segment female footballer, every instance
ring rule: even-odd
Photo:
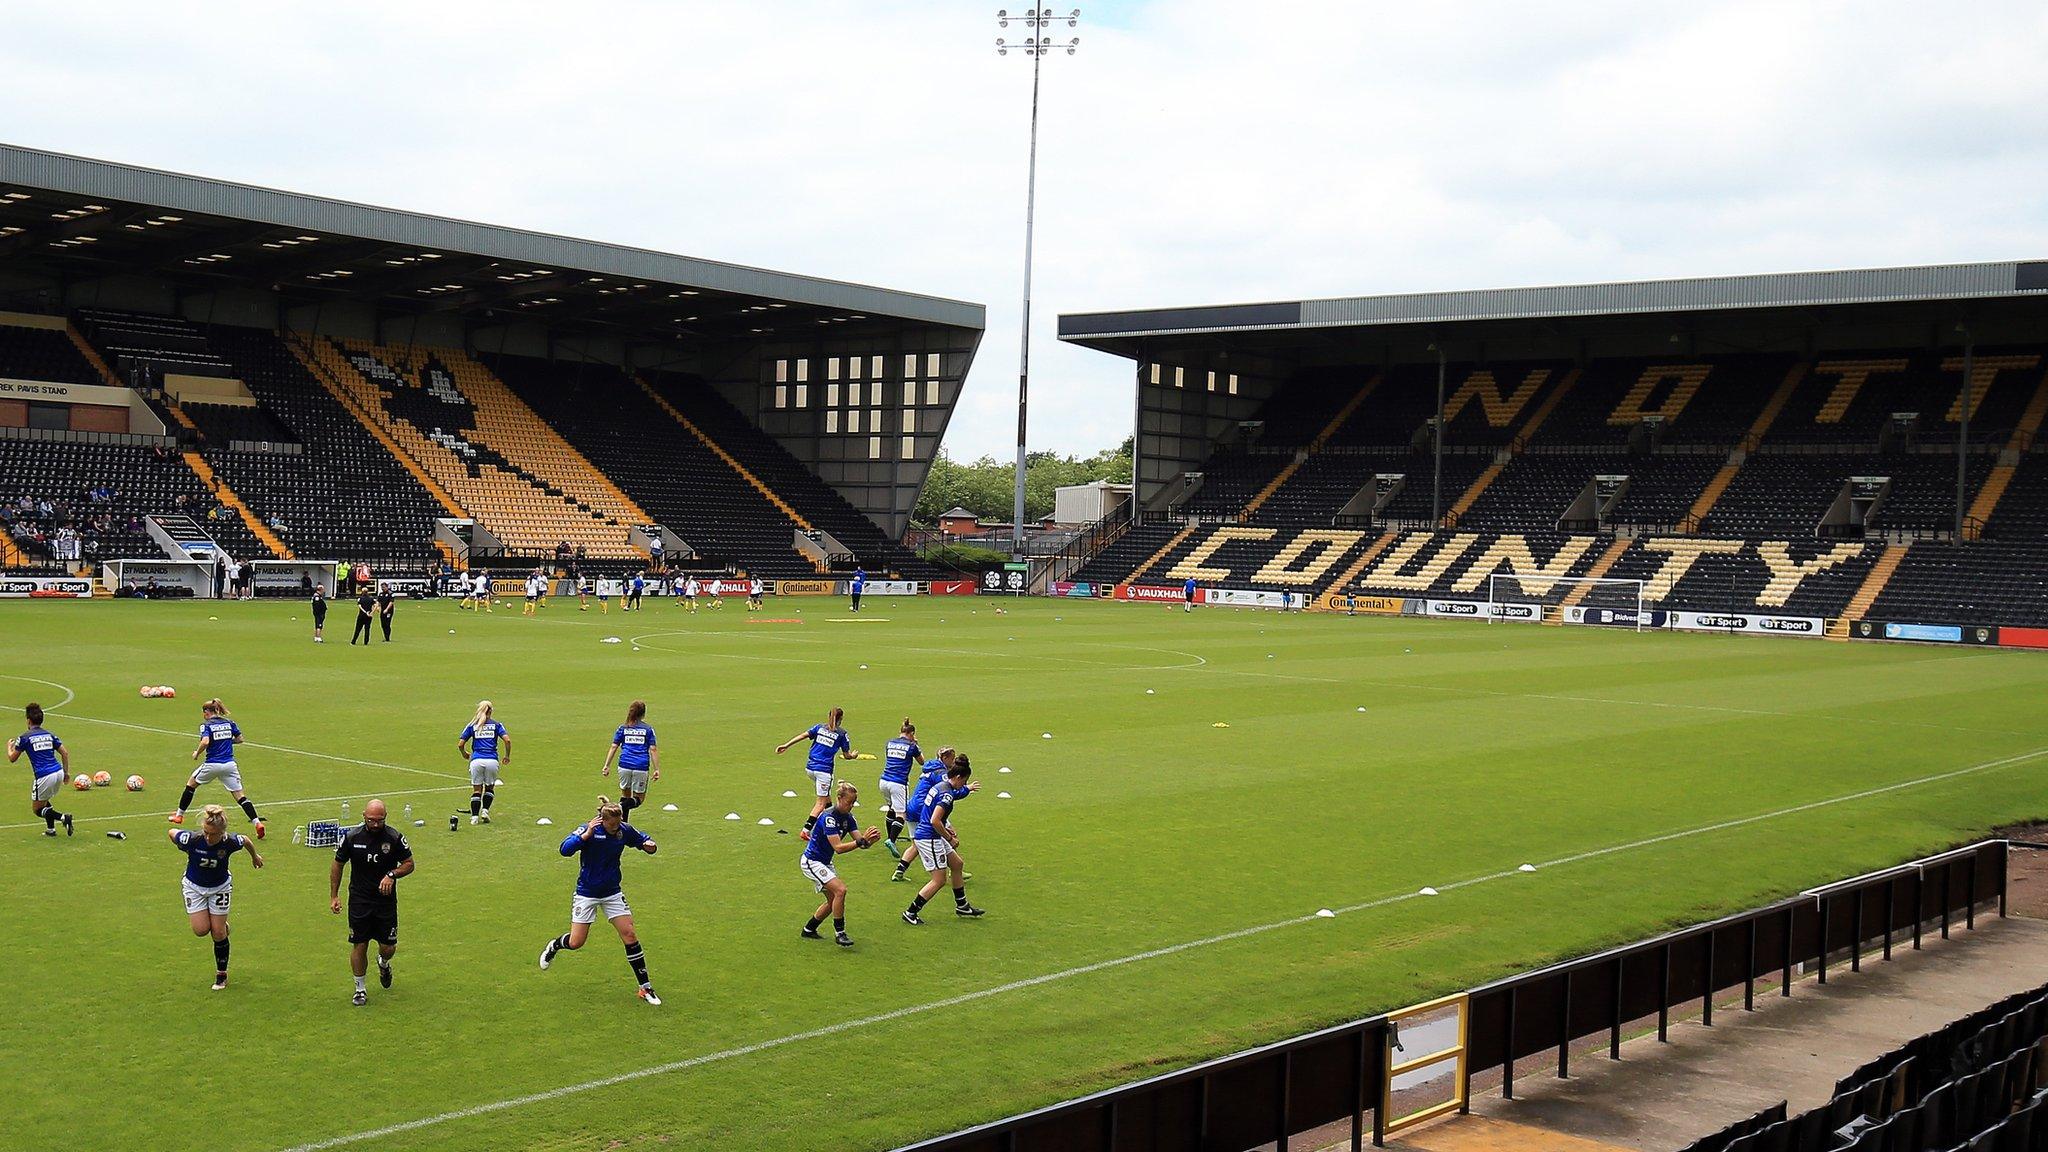
[[[248,836],[227,835],[224,809],[218,805],[206,805],[202,814],[202,830],[197,833],[180,829],[166,830],[170,841],[186,855],[187,863],[182,883],[185,906],[192,931],[198,937],[212,936],[217,972],[211,989],[218,991],[227,988],[230,947],[229,917],[233,882],[228,866],[229,857],[238,850],[248,852],[252,865],[261,869],[265,863]]]
[[[829,710],[825,724],[813,725],[776,748],[778,756],[799,742],[810,741],[806,769],[812,778],[815,790],[814,805],[803,826],[802,836],[808,838],[815,823],[828,806],[828,799],[833,793],[834,755],[850,760],[858,758],[843,727],[843,709],[834,707]]]
[[[897,736],[887,742],[879,783],[886,830],[885,836],[891,856],[898,854],[896,842],[904,830],[910,774],[922,761],[921,750],[917,744],[914,724],[906,716]]]
[[[559,846],[562,857],[581,856],[569,931],[547,942],[538,961],[545,972],[561,950],[579,950],[586,941],[591,927],[600,911],[618,932],[638,985],[638,997],[652,1007],[662,1004],[650,983],[643,950],[636,933],[631,911],[621,891],[621,860],[624,850],[634,847],[652,856],[658,850],[654,841],[624,821],[622,807],[601,797],[597,816],[586,825],[571,833]]]
[[[218,779],[237,802],[251,822],[259,840],[265,837],[265,825],[252,802],[246,798],[235,757],[235,745],[243,741],[243,734],[218,697],[203,703],[199,745],[191,757],[195,760],[205,759],[188,779],[177,809],[168,817],[171,824],[181,824],[199,786],[208,781]]]
[[[858,796],[857,789],[850,781],[839,781],[835,787],[832,807],[823,814],[799,858],[800,868],[825,899],[807,922],[800,935],[807,939],[823,939],[817,930],[828,914],[833,921],[836,943],[842,947],[850,947],[854,943],[845,930],[844,910],[847,891],[844,880],[837,875],[833,862],[837,853],[869,848],[880,840],[881,829],[860,830],[851,810]]]
[[[468,759],[472,793],[470,804],[470,824],[489,823],[501,766],[510,762],[509,733],[503,724],[495,719],[491,700],[481,700],[472,719],[458,737],[458,752]]]
[[[646,703],[636,699],[629,706],[625,723],[617,728],[600,772],[601,776],[609,774],[615,756],[618,762],[620,790],[619,804],[624,814],[644,804],[649,781],[660,779],[658,746],[654,730],[644,723]]]
[[[46,823],[45,836],[55,837],[58,823],[63,824],[67,837],[73,833],[73,816],[58,811],[52,802],[68,778],[70,761],[68,753],[59,737],[43,728],[44,712],[38,703],[29,703],[24,712],[29,726],[26,732],[7,742],[7,762],[16,762],[24,753],[29,756],[33,777],[31,800],[33,815]]]

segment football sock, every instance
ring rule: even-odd
[[[491,807],[494,800],[494,790],[487,788],[482,797],[482,807],[484,811],[488,812]]]
[[[845,930],[845,921],[843,917],[835,917],[833,921],[836,932],[843,934]]]
[[[913,914],[920,912],[927,902],[927,898],[920,893],[913,898],[908,910]]]
[[[627,815],[637,806],[637,802],[631,796],[625,795],[620,796],[620,804],[622,811],[622,816]]]
[[[354,977],[355,992],[361,993],[366,991],[366,977],[359,975]]]
[[[182,794],[178,807],[178,811],[182,812],[188,810],[194,798],[196,789],[189,786],[184,788]]]
[[[812,830],[817,820],[817,816],[810,816],[804,822],[802,830],[807,833]]]
[[[46,827],[53,829],[62,818],[62,814],[51,805],[46,805],[42,814],[46,821]]]
[[[472,817],[479,815],[482,809],[482,799],[480,795],[472,795],[469,808]]]
[[[964,886],[952,888],[953,895],[957,906],[964,907],[968,904],[965,894]]]
[[[639,943],[635,943],[626,947],[626,956],[638,982],[643,987],[649,986],[649,977],[642,947]]]
[[[241,808],[252,822],[260,819],[256,809],[252,802],[245,798],[238,802]]]
[[[392,963],[392,958],[381,956],[377,956],[377,963],[380,968],[388,971],[391,967]]]
[[[892,842],[900,836],[905,826],[905,822],[900,818],[893,816],[888,816],[885,820],[887,827],[887,833],[886,838]]]
[[[572,947],[569,934],[565,933],[555,939],[554,943],[557,949],[562,950],[570,950]]]
[[[806,931],[815,931],[821,922],[820,918],[816,916],[811,916],[806,923]]]
[[[213,948],[216,959],[217,970],[221,972],[227,971],[229,964],[230,943],[229,939],[218,939],[213,942]]]

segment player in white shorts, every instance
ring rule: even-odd
[[[835,755],[851,761],[857,758],[843,725],[843,708],[829,708],[827,723],[812,726],[776,748],[779,755],[800,742],[810,742],[805,769],[813,781],[815,793],[814,805],[803,826],[802,837],[808,839],[813,826],[826,809],[833,789]]]
[[[209,781],[219,780],[237,802],[254,827],[258,840],[265,836],[265,825],[252,802],[246,797],[235,756],[235,746],[243,741],[243,734],[218,697],[203,703],[199,745],[193,754],[193,760],[205,759],[189,778],[176,810],[168,818],[171,824],[181,824],[198,788]]]
[[[505,726],[494,718],[492,701],[484,700],[479,702],[472,720],[458,738],[458,753],[468,758],[472,795],[470,803],[470,821],[472,825],[490,822],[490,812],[500,778],[501,765],[510,763],[509,733]]]
[[[700,584],[694,576],[688,576],[681,585],[682,597],[685,605],[693,615],[697,610],[697,599],[700,589]]]
[[[620,861],[624,851],[634,847],[652,856],[658,850],[654,841],[624,821],[621,807],[601,797],[598,816],[566,838],[559,847],[562,857],[581,856],[581,866],[572,906],[571,927],[568,932],[547,942],[538,963],[545,972],[561,951],[582,948],[597,917],[602,914],[617,930],[639,986],[637,995],[652,1007],[662,1003],[650,985],[644,953],[629,908],[622,894]]]
[[[195,937],[212,937],[216,968],[213,990],[222,990],[227,986],[229,957],[229,920],[232,892],[232,880],[227,859],[236,851],[247,851],[255,868],[265,865],[252,840],[244,836],[227,834],[224,808],[210,804],[203,809],[201,832],[173,829],[166,831],[170,841],[188,857],[182,884],[186,912]]]
[[[829,917],[833,921],[836,942],[844,948],[854,944],[845,929],[846,883],[838,875],[834,866],[837,854],[872,847],[881,837],[881,829],[861,830],[851,810],[859,794],[852,782],[839,781],[834,791],[833,804],[819,819],[799,858],[800,869],[824,898],[799,935],[807,939],[823,939],[817,928]]]
[[[748,589],[748,611],[758,611],[763,607],[762,600],[764,589],[764,584],[758,577],[750,578]]]
[[[966,756],[957,755],[943,778],[919,785],[922,793],[917,803],[918,819],[912,833],[919,860],[930,877],[901,917],[908,925],[919,926],[924,923],[919,914],[950,874],[956,913],[961,918],[979,918],[985,913],[967,901],[962,863],[950,852],[958,843],[956,831],[951,827],[951,813],[956,802],[970,793],[971,767]]]

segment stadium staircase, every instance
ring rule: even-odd
[[[1332,581],[1326,586],[1332,590],[1339,590],[1351,587],[1354,583],[1399,537],[1399,533],[1387,532],[1374,539],[1359,556]]]
[[[1583,574],[1588,580],[1605,578],[1632,546],[1632,541],[1617,539],[1610,542],[1589,570]],[[1562,621],[1563,610],[1579,606],[1593,588],[1593,584],[1581,582],[1574,585],[1560,602],[1557,611],[1546,615],[1546,623],[1558,623]]]
[[[1148,572],[1187,540],[1201,525],[1193,521],[1184,525],[1169,539],[1147,558],[1138,564],[1128,575],[1123,578],[1124,582],[1135,583],[1143,579]]]
[[[1754,446],[1760,444],[1803,380],[1808,366],[1802,361],[1794,364],[1751,426],[1743,442],[1732,451],[1728,459],[1710,480],[1693,503],[1686,516],[1686,523],[1691,526],[1703,524],[1715,505],[1731,484]]]
[[[642,378],[636,376],[635,381],[646,394],[686,431],[700,442],[773,505],[796,526],[805,531],[814,530],[810,522],[721,445],[709,436],[665,397],[655,390]]]
[[[2020,418],[2008,443],[1976,494],[1968,511],[1965,524],[1965,539],[1976,540],[1982,537],[1984,527],[1989,524],[2017,471],[2021,458],[2032,446],[2044,418],[2048,416],[2048,373],[2044,373]]]
[[[469,515],[445,488],[414,459],[406,451],[387,431],[385,423],[373,417],[339,375],[330,372],[313,337],[295,334],[285,338],[285,344],[306,372],[355,423],[391,455],[424,491],[430,494],[449,517],[464,518]]]
[[[122,387],[126,386],[113,372],[106,362],[79,331],[76,326],[66,323],[65,334],[80,354],[94,370],[98,378],[95,382],[114,387]]]
[[[1906,543],[1888,544],[1874,566],[1845,606],[1839,618],[1831,622],[1828,633],[1832,638],[1847,639],[1849,623],[1863,617],[1877,600],[1910,551],[1911,545]]]
[[[199,452],[188,450],[181,454],[185,462],[222,505],[235,513],[250,532],[274,558],[295,559],[292,552],[227,484],[220,479]]]

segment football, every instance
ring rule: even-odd
[[[144,778],[139,775],[130,775],[126,780],[126,787],[128,791],[137,792],[144,790],[145,784]]]
[[[91,777],[81,773],[74,777],[72,781],[72,785],[76,790],[87,791],[91,789],[92,785]]]
[[[110,773],[103,771],[99,771],[92,774],[91,780],[93,787],[106,787],[110,785],[112,781]]]

